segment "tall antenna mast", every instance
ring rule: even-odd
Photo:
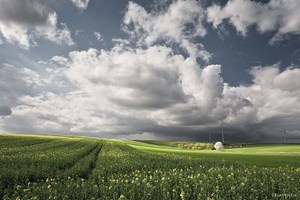
[[[283,133],[283,142],[286,143],[286,129],[285,128],[281,131],[279,132]]]
[[[209,143],[211,143],[211,131],[209,131]]]
[[[222,133],[222,143],[224,143],[224,137],[223,126],[224,124],[222,120],[220,120],[221,123],[219,127],[221,127]]]

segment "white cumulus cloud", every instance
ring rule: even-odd
[[[172,43],[176,43],[193,57],[199,57],[206,61],[207,61],[211,58],[211,54],[205,50],[202,44],[193,42],[194,37],[204,37],[206,34],[206,30],[203,25],[202,22],[205,16],[204,11],[200,3],[194,0],[189,0],[185,1],[175,1],[165,10],[161,10],[152,12],[148,12],[141,6],[133,2],[129,2],[126,13],[124,17],[124,29],[133,36],[136,36],[141,44],[145,44],[149,46],[155,43],[163,40]]]
[[[102,41],[103,39],[103,37],[101,33],[99,32],[94,32],[94,35],[98,41]]]
[[[71,0],[72,2],[80,11],[85,10],[88,6],[89,0]]]
[[[267,3],[263,3],[247,0],[229,0],[225,6],[223,7],[216,4],[212,6],[207,9],[207,20],[212,23],[215,28],[216,28],[222,23],[227,20],[232,24],[241,35],[246,36],[250,26],[256,26],[256,29],[261,33],[269,32],[274,30],[275,34],[270,42],[272,43],[282,39],[285,36],[289,34],[296,35],[300,35],[300,1],[296,0],[272,0]]]
[[[33,0],[26,0],[22,1],[14,0],[0,0],[1,7],[0,8],[0,32],[5,40],[9,43],[16,44],[23,48],[28,49],[33,46],[37,45],[35,38],[43,38],[59,44],[73,45],[75,43],[72,39],[70,31],[64,23],[58,24],[57,21],[57,14],[49,9],[48,5],[49,1]]]

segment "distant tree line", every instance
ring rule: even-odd
[[[183,149],[200,150],[208,150],[213,149],[213,144],[209,143],[205,143],[196,142],[192,143],[174,143],[170,146],[179,148]]]

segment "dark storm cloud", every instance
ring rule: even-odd
[[[28,26],[35,26],[46,25],[48,21],[49,16],[49,12],[46,6],[51,0],[21,0],[23,1],[15,0],[0,0],[1,7],[0,8],[0,19],[6,23],[12,23],[10,22],[21,24]]]
[[[0,107],[0,116],[8,116],[12,114],[12,111],[10,107],[5,105],[1,106]]]

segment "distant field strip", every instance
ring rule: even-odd
[[[26,136],[18,136],[20,137],[9,135],[0,135],[0,144],[1,150],[2,150],[6,148],[17,147],[27,147],[31,145],[35,145],[44,143],[54,141],[52,140],[57,140],[60,138],[42,138],[36,137],[39,139],[32,140],[32,137]]]
[[[277,167],[289,165],[295,167],[300,167],[300,145],[292,144],[294,145],[282,145],[278,144],[255,147],[241,148],[226,149],[222,151],[208,150],[189,150],[171,147],[172,146],[166,146],[166,144],[170,144],[170,142],[152,142],[132,141],[125,141],[124,139],[123,143],[128,145],[139,150],[147,152],[156,152],[180,155],[186,156],[190,156],[210,160],[223,160],[233,162],[237,162],[250,166],[273,167]]]

